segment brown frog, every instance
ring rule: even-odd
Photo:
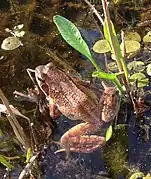
[[[104,86],[105,89],[102,95],[100,101],[93,91],[91,90],[80,82],[71,77],[71,75],[67,72],[62,70],[58,68],[52,63],[48,63],[47,65],[41,65],[35,68],[35,75],[37,83],[40,88],[49,99],[49,101],[53,101],[61,113],[67,117],[74,120],[82,120],[86,122],[84,123],[78,124],[65,133],[61,138],[60,142],[63,147],[71,151],[88,153],[93,151],[99,147],[102,147],[105,142],[105,138],[101,136],[93,135],[89,135],[96,132],[103,126],[104,122],[108,122],[112,121],[115,117],[117,113],[119,104],[119,96],[117,91],[115,87],[108,87]]]

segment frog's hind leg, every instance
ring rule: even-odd
[[[86,123],[82,123],[75,126],[65,133],[61,138],[60,142],[62,147],[64,148],[57,151],[56,152],[56,153],[64,151],[71,151],[75,152],[88,153],[92,152],[98,148],[102,147],[105,143],[105,137],[94,135],[87,135],[89,134],[97,132],[98,130],[94,124]]]

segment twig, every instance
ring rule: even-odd
[[[29,146],[29,141],[23,130],[23,129],[16,118],[16,117],[9,105],[9,103],[5,96],[4,95],[1,89],[0,90],[0,97],[4,105],[6,106],[8,113],[7,117],[9,122],[11,125],[16,136],[21,144],[26,148],[30,147]]]
[[[103,20],[96,9],[88,0],[84,0],[92,10],[92,11],[97,17],[103,26],[104,22]]]
[[[27,164],[20,174],[18,178],[19,179],[23,179],[26,174],[29,173],[30,168],[34,165],[33,164],[39,153],[31,157],[30,162],[29,160],[29,164],[28,162]]]

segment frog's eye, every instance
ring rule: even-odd
[[[113,92],[112,97],[115,97],[115,93],[114,94]]]
[[[37,78],[40,82],[45,83],[45,80],[44,80],[39,77],[37,77]]]

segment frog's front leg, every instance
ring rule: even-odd
[[[98,148],[102,147],[105,143],[105,137],[94,135],[87,135],[97,132],[99,128],[100,129],[101,126],[100,125],[98,129],[96,126],[96,125],[89,123],[82,123],[75,126],[68,131],[62,136],[60,140],[61,146],[65,147],[64,148],[64,150],[59,150],[62,151],[67,150],[75,152],[89,153],[92,152]],[[57,153],[59,151],[58,149]],[[102,124],[103,126],[103,123]]]

